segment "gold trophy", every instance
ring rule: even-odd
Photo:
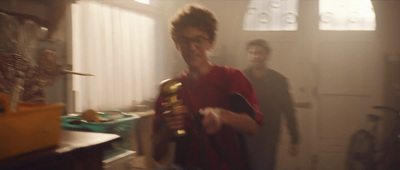
[[[170,79],[166,79],[160,83],[160,94],[165,100],[165,102],[161,105],[165,108],[165,112],[163,113],[168,113],[172,110],[181,106],[182,105],[182,101],[177,99],[178,95],[178,92],[182,85],[179,81],[174,80]],[[176,130],[174,133],[175,136],[184,136],[186,133],[185,129],[178,129],[180,130]]]

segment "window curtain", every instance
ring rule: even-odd
[[[155,97],[157,89],[155,78],[155,21],[150,17],[126,10],[99,3],[87,1],[79,1],[72,6],[72,48],[73,71],[94,74],[94,76],[73,76],[72,83],[74,94],[74,112],[81,112],[89,109],[93,109],[98,111],[113,110],[128,110],[135,104]]]

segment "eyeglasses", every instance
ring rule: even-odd
[[[179,38],[177,42],[180,46],[185,48],[190,47],[191,43],[192,43],[198,48],[203,46],[205,42],[208,42],[209,40],[210,39],[201,36],[197,36],[199,37],[191,38],[183,37]]]

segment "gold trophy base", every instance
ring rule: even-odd
[[[187,132],[183,129],[179,130],[176,130],[174,133],[175,136],[184,136],[186,133]]]

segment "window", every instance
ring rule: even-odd
[[[319,16],[320,14],[319,29],[322,30],[337,30],[341,31],[346,30],[359,30],[368,31],[375,30],[376,25],[375,20],[375,14],[374,9],[370,0],[319,0]]]
[[[293,31],[297,30],[298,26],[298,0],[253,0],[250,1],[246,12],[244,18],[243,26],[243,30],[256,31],[265,31],[269,30],[280,31]]]
[[[74,111],[79,112],[89,109],[100,110],[129,110],[134,101],[139,102],[156,97],[157,85],[155,81],[155,41],[155,22],[153,18],[126,10],[90,1],[79,1],[72,6],[73,68],[74,71],[95,74],[91,77],[77,76],[73,76],[74,105],[75,107]]]
[[[137,2],[145,4],[149,4],[150,2],[150,0],[134,0]]]

